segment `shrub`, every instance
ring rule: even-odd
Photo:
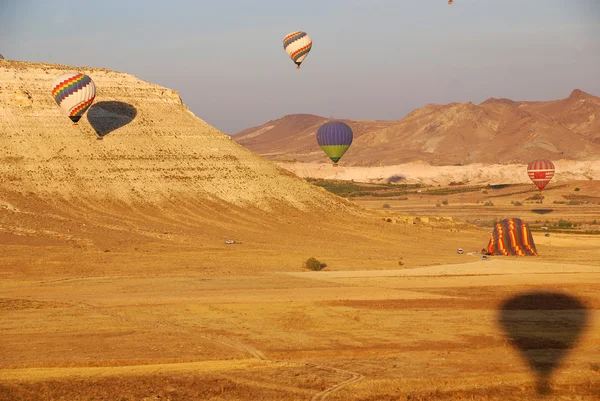
[[[448,205],[448,200],[444,200],[443,199],[442,204],[447,205]]]
[[[440,203],[436,203],[436,207],[441,207],[441,204]]]
[[[578,192],[579,190],[580,192],[580,188],[575,188],[574,191]]]
[[[326,264],[320,262],[320,261],[313,257],[311,257],[304,262],[302,268],[307,269],[315,271],[319,271],[326,267]]]
[[[521,203],[523,202],[517,201],[513,203],[515,207],[516,206],[520,206],[524,205]]]
[[[487,190],[483,190],[482,193],[484,194],[488,194],[488,191]]]
[[[571,228],[573,227],[573,223],[572,223],[567,220],[560,219],[557,224],[559,228]]]
[[[390,204],[386,203],[384,205],[383,203],[383,208],[385,209],[389,209],[391,208]]]
[[[567,202],[567,205],[581,205],[581,202],[579,201],[573,200],[571,200]]]
[[[491,201],[487,201],[484,205],[485,206],[494,206],[494,205]]]

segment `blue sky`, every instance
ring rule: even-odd
[[[133,74],[140,78],[177,90],[188,107],[200,118],[230,134],[292,113],[309,113],[336,118],[371,119],[401,119],[409,112],[428,103],[481,102],[490,97],[506,97],[518,100],[547,100],[566,97],[575,87],[600,96],[600,0],[456,0],[450,7],[445,0],[305,0],[301,2],[276,0],[107,0],[88,2],[61,0],[1,0],[0,5],[0,53],[10,59],[107,68]],[[283,50],[282,39],[288,32],[304,30],[313,38],[313,48],[299,72]]]

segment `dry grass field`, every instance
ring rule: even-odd
[[[594,400],[600,396],[600,332],[597,319],[600,299],[600,236],[551,232],[550,238],[537,230],[534,235],[540,258],[491,258],[485,261],[467,254],[456,255],[456,246],[474,252],[487,244],[488,228],[400,223],[401,214],[396,225],[381,221],[382,239],[387,228],[413,230],[415,243],[398,245],[394,262],[388,245],[358,244],[363,262],[356,264],[356,254],[321,247],[321,254],[308,254],[305,245],[286,242],[287,252],[277,245],[271,255],[266,243],[278,243],[279,227],[252,242],[206,250],[192,247],[174,239],[117,247],[103,228],[97,230],[115,250],[106,253],[101,247],[78,248],[67,240],[40,235],[24,236],[4,234],[0,291],[1,338],[0,400],[469,400],[518,400],[535,398],[536,375],[498,323],[502,303],[516,295],[542,290],[571,295],[586,305],[589,318],[581,334],[552,377],[550,399]],[[504,210],[464,205],[448,212],[456,200],[449,196],[449,206],[439,207],[425,203],[386,200],[394,209],[409,208],[412,213],[431,215],[434,211],[454,217],[486,220]],[[543,331],[546,317],[565,322],[551,336],[570,334],[569,311],[554,311],[552,306],[542,305],[533,317]],[[316,256],[329,266],[314,272],[301,270],[301,255]],[[545,345],[529,356],[543,360],[553,347]],[[580,205],[577,214],[591,221],[593,207]],[[426,252],[409,252],[414,247],[426,248]],[[379,201],[357,200],[369,206]],[[332,246],[344,246],[331,236]],[[560,212],[560,218],[573,217],[568,212]],[[204,262],[213,267],[199,269]]]

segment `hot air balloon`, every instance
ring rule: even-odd
[[[337,163],[350,146],[353,139],[353,131],[348,125],[342,122],[332,121],[323,124],[317,131],[317,142],[321,148],[334,163],[337,167]]]
[[[284,49],[291,59],[297,65],[297,69],[300,69],[301,64],[307,56],[310,51],[312,47],[312,41],[309,35],[305,32],[297,31],[298,32],[293,32],[285,36],[283,40],[283,45]]]
[[[538,159],[528,164],[527,171],[529,177],[538,188],[541,192],[553,177],[556,168],[551,161],[543,159]]]
[[[448,3],[449,5],[453,4],[453,0],[448,0]]]
[[[94,83],[90,77],[81,73],[66,73],[56,78],[53,84],[52,94],[56,102],[60,107],[64,113],[68,115],[75,125],[86,111],[90,107],[94,100],[96,92],[96,88]]]
[[[3,54],[0,54],[0,59],[4,59],[5,58],[1,55]]]

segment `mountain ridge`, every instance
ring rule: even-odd
[[[600,98],[575,88],[567,98],[548,101],[517,101],[512,99],[491,97],[478,104],[470,103],[428,104],[409,113],[401,120],[362,120],[340,119],[350,125],[355,133],[352,145],[341,161],[343,165],[354,166],[396,165],[422,160],[433,165],[449,165],[479,163],[501,164],[526,163],[535,158],[559,158],[571,160],[591,160],[600,156]],[[272,120],[260,126],[250,128],[231,136],[235,141],[268,159],[278,161],[319,162],[328,163],[327,159],[316,143],[315,133],[319,126],[330,119],[310,114],[295,114]]]

